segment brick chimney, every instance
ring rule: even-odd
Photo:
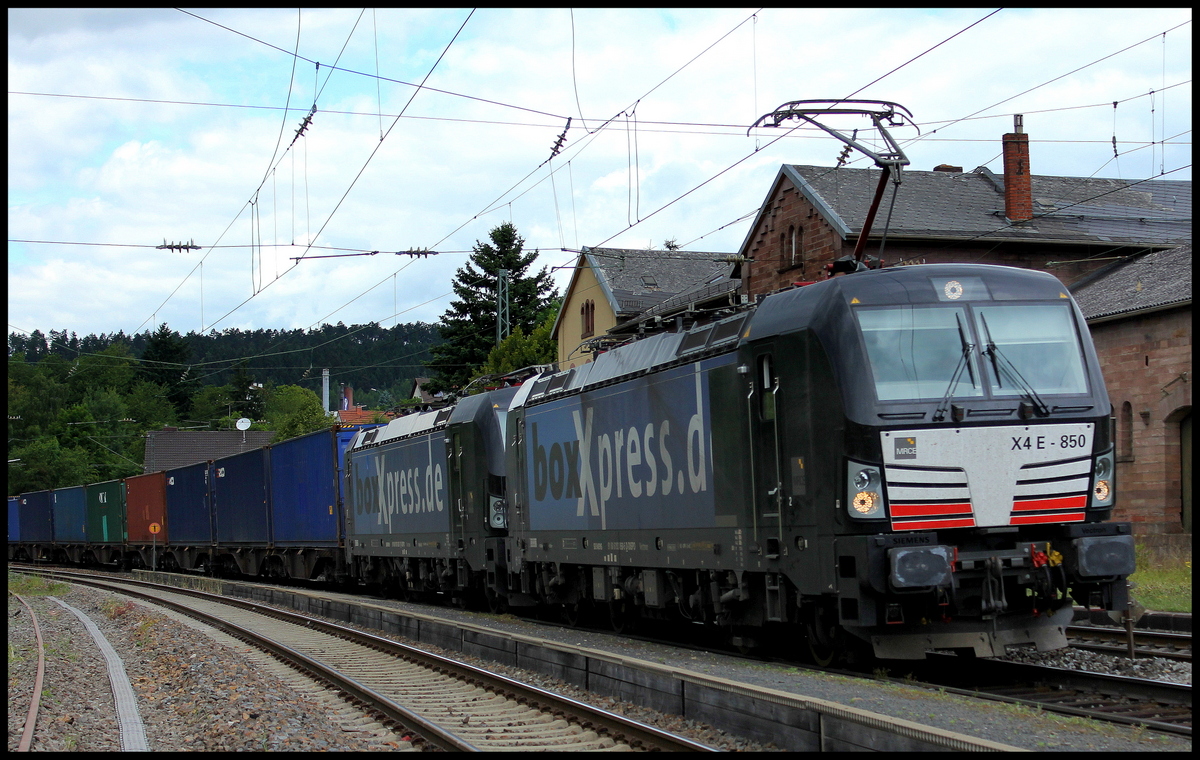
[[[1028,135],[1023,132],[1023,115],[1017,113],[1014,117],[1014,132],[1003,135],[1004,184],[1005,196],[1005,215],[1011,221],[1024,221],[1032,219],[1032,195],[1029,156]]]

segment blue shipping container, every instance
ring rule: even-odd
[[[61,489],[55,489],[52,493],[53,525],[54,542],[59,543],[81,543],[87,541],[87,505],[84,485]]]
[[[337,502],[338,498],[335,431],[327,429],[269,446],[272,541],[276,545],[335,546],[339,539]]]
[[[166,510],[171,544],[179,546],[205,546],[212,544],[211,503],[209,492],[209,464],[205,462],[166,471]]]
[[[20,517],[20,534],[24,543],[51,543],[53,536],[52,523],[51,492],[48,490],[21,494]]]
[[[11,496],[8,499],[8,542],[15,543],[20,541],[20,536],[19,497]]]
[[[255,450],[213,461],[211,465],[210,488],[212,503],[215,540],[219,544],[249,544],[266,545],[271,535],[269,501],[269,469],[267,465],[267,448]]]

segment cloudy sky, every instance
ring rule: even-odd
[[[476,242],[510,219],[563,285],[579,246],[655,247],[672,238],[691,250],[735,252],[781,163],[834,166],[843,145],[813,128],[746,130],[759,116],[790,100],[850,97],[894,101],[908,108],[919,128],[896,129],[915,170],[944,164],[1000,170],[1000,138],[1023,112],[1035,175],[1191,179],[1191,11],[1186,9],[1086,10],[784,10],[735,10],[284,10],[9,10],[8,315],[10,331],[138,332],[164,322],[179,332],[438,320],[449,304],[451,280]],[[825,123],[872,137],[865,119],[841,116]],[[423,259],[394,254],[418,247],[439,252]],[[158,245],[190,241],[199,250],[159,249]],[[571,117],[558,157],[547,161]],[[374,256],[315,258],[369,250]],[[296,133],[315,103],[316,111],[300,136]]]

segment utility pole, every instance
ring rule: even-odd
[[[506,269],[498,269],[497,274],[497,345],[510,333],[509,296],[509,277],[510,271]]]

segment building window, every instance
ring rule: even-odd
[[[594,334],[595,326],[594,320],[595,310],[595,305],[593,301],[589,299],[581,306],[581,321],[582,327],[581,338],[586,338],[590,337]]]
[[[1133,434],[1132,407],[1130,402],[1126,401],[1122,404],[1117,426],[1117,461],[1133,461]]]

